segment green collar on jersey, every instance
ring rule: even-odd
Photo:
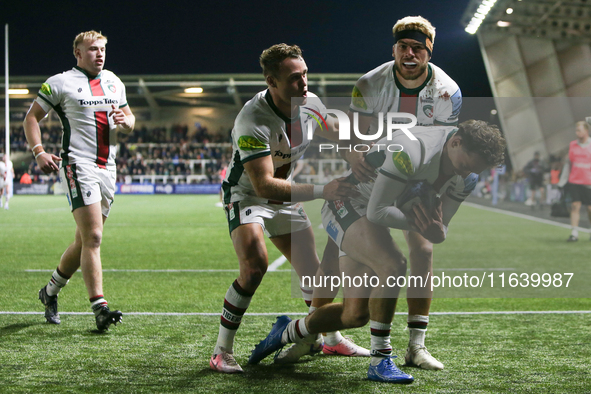
[[[396,71],[393,64],[392,71],[396,85],[401,92],[408,95],[418,95],[423,88],[429,83],[432,78],[433,74],[432,68],[430,64],[428,64],[428,73],[427,77],[422,85],[416,88],[410,89],[407,88],[402,85],[399,81],[396,74]]]
[[[278,109],[274,103],[271,95],[269,90],[268,89],[265,95],[265,99],[275,114],[281,118],[282,120],[288,124],[292,123],[300,117],[300,114],[298,110],[298,115],[292,119],[291,119],[287,117]]]
[[[457,128],[452,129],[447,135],[446,138],[446,142],[450,140],[448,139],[452,139],[450,138],[457,133],[459,129]]]
[[[102,71],[97,75],[93,77],[87,71],[80,67],[76,66],[74,66],[74,68],[86,75],[88,79],[97,79],[101,76],[102,72]]]

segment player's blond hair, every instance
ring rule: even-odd
[[[577,127],[579,126],[583,126],[589,133],[590,129],[589,124],[585,121],[581,121],[577,122],[575,126]]]
[[[400,31],[407,30],[417,30],[425,34],[430,38],[432,43],[434,43],[435,35],[435,29],[430,22],[426,19],[420,16],[408,16],[397,21],[393,27],[392,31],[394,35],[395,34]]]
[[[107,37],[103,35],[102,34],[101,32],[97,32],[93,30],[85,32],[83,32],[79,33],[75,38],[74,42],[73,43],[73,52],[76,57],[76,52],[75,52],[78,46],[79,45],[86,40],[92,40],[92,41],[96,40],[101,39],[105,41],[105,45],[107,42]]]
[[[495,125],[491,125],[484,121],[476,120],[468,120],[458,125],[457,135],[461,137],[464,150],[468,152],[478,154],[486,162],[489,167],[493,167],[502,164],[505,159],[506,141],[500,131]]]
[[[263,75],[266,77],[270,75],[277,77],[279,72],[280,64],[282,61],[288,58],[298,58],[302,59],[302,50],[296,45],[288,45],[284,43],[274,45],[263,51],[259,58],[260,64],[263,70]]]

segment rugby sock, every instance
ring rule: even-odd
[[[392,351],[390,340],[391,323],[384,323],[372,320],[370,320],[371,344],[371,365],[376,365],[383,360],[384,357],[388,357],[391,355]]]
[[[64,274],[57,268],[52,275],[52,276],[46,287],[46,291],[49,296],[53,296],[57,295],[60,291],[68,282],[71,277]]]
[[[309,307],[309,313],[307,314],[312,314],[312,313],[319,308],[312,306]]]
[[[323,339],[325,344],[332,347],[332,346],[336,346],[343,338],[343,337],[339,331],[334,331],[336,332],[331,332],[323,333]]]
[[[89,299],[90,303],[91,303],[91,307],[95,315],[95,317],[99,315],[103,307],[107,306],[108,304],[103,295],[98,295]]]
[[[313,298],[313,289],[307,286],[300,286],[301,291],[305,302],[308,307],[311,307],[312,302]]]
[[[302,342],[304,338],[310,335],[306,326],[304,318],[293,321],[291,321],[283,332],[281,342],[284,344],[297,342],[298,343]]]
[[[234,338],[239,327],[243,316],[251,301],[253,294],[246,291],[239,285],[236,279],[229,288],[225,296],[223,309],[220,320],[219,331],[214,354],[219,354],[221,349],[232,354]]]
[[[425,337],[429,320],[429,316],[419,315],[408,315],[408,323],[407,327],[409,330],[409,335],[410,337],[409,342],[409,346],[415,345],[424,346]]]
[[[575,227],[573,227],[571,231],[571,235],[578,238],[578,229]]]

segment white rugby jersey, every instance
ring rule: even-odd
[[[285,117],[278,109],[273,102],[270,92],[266,90],[259,93],[246,103],[236,118],[232,134],[233,155],[222,186],[224,193],[224,202],[227,204],[241,200],[247,197],[252,201],[264,203],[282,203],[257,197],[249,176],[245,173],[243,164],[254,159],[271,155],[275,172],[273,177],[291,180],[292,166],[304,153],[310,144],[307,133],[307,125],[310,121],[314,131],[318,126],[317,119],[323,127],[327,127],[321,118],[325,118],[326,108],[315,94],[308,92],[306,104],[300,107],[300,113],[292,119]]]
[[[121,108],[128,105],[126,97],[125,87],[119,78],[113,73],[107,70],[103,70],[95,77],[91,77],[82,69],[76,66],[72,70],[50,77],[41,87],[36,101],[47,113],[53,108],[59,116],[63,127],[61,156],[63,160],[61,165],[66,165],[81,162],[92,162],[103,168],[115,166],[115,160],[117,140],[113,118],[108,116],[112,109],[112,105]]]
[[[384,123],[387,119],[386,112],[398,112],[411,113],[417,117],[417,126],[442,125],[457,125],[462,103],[462,95],[458,86],[442,69],[428,62],[428,76],[422,85],[414,89],[407,89],[399,82],[394,69],[394,61],[385,63],[364,75],[357,81],[353,90],[350,108],[353,112],[372,117],[369,135],[378,131],[378,113],[384,113]]]
[[[4,182],[7,178],[7,167],[4,161],[2,160],[0,160],[0,181]]]
[[[391,142],[384,138],[378,141],[367,154],[366,159],[369,163],[376,167],[376,171],[394,182],[397,187],[393,194],[387,196],[388,201],[376,201],[380,205],[394,205],[397,198],[411,181],[424,181],[435,186],[435,190],[441,197],[443,202],[444,224],[447,225],[459,206],[469,195],[475,187],[478,180],[478,175],[473,173],[465,178],[455,174],[448,179],[439,179],[440,173],[441,157],[445,143],[458,129],[454,127],[440,126],[421,127],[417,126],[408,130],[416,137],[417,141],[410,140],[402,131],[394,132]],[[356,185],[361,195],[353,199],[361,205],[369,205],[369,201],[375,188],[375,180]],[[400,152],[389,152],[386,147],[391,145],[391,150]],[[403,147],[401,152],[399,146]]]

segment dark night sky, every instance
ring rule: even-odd
[[[90,2],[69,1],[33,2],[12,0],[3,6],[0,16],[4,41],[4,23],[10,24],[10,75],[32,75],[49,76],[71,68],[75,63],[70,43],[78,32],[92,29],[101,31],[109,38],[106,67],[119,75],[156,74],[259,73],[258,57],[261,51],[275,43],[284,42],[301,46],[311,73],[364,73],[391,59],[392,27],[396,20],[407,15],[420,15],[430,20],[437,30],[432,62],[444,69],[461,87],[464,97],[482,97],[491,95],[476,37],[466,33],[459,22],[469,0],[432,0],[420,2],[394,0],[354,1],[200,1],[103,1],[92,7]]]

